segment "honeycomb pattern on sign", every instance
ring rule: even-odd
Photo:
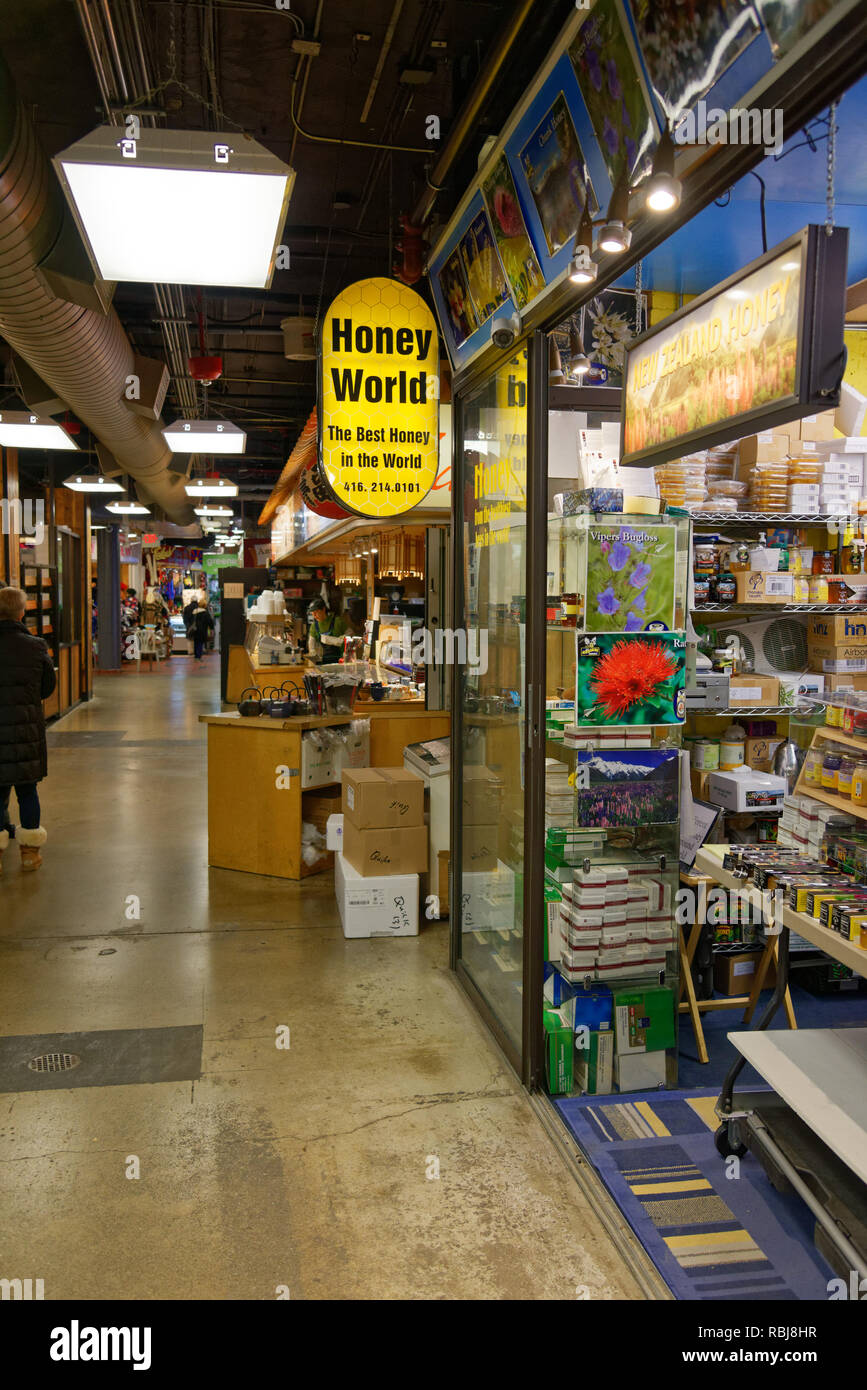
[[[400,282],[378,277],[354,283],[336,297],[326,315],[322,338],[322,465],[333,492],[343,505],[361,515],[379,519],[398,515],[418,505],[430,491],[438,471],[439,449],[438,424],[439,349],[437,324],[430,310],[417,293]],[[408,382],[423,373],[427,398],[426,404],[383,400],[374,404],[364,397],[364,380],[370,375],[397,377],[404,370]],[[384,357],[356,351],[354,336],[359,327],[370,327],[375,337],[376,327],[409,328],[413,334],[413,355]],[[331,373],[332,366],[340,372],[362,370],[362,387],[359,401],[337,401]],[[332,352],[332,325],[334,318],[352,320],[353,350]],[[392,442],[389,436],[391,428],[427,435],[427,443]],[[382,457],[387,453],[420,460],[420,467],[386,468]],[[425,360],[418,360],[416,330],[431,332]],[[361,443],[357,430],[385,430],[384,442]],[[358,455],[361,451],[378,458],[376,466],[361,466]],[[350,431],[350,440],[335,440],[328,428]]]

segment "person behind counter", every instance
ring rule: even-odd
[[[328,610],[323,599],[317,599],[308,607],[308,653],[311,660],[320,663],[326,660],[325,649],[330,648],[329,657],[337,661],[341,652],[334,649],[342,649],[346,625],[339,615]]]

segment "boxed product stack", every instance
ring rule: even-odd
[[[695,454],[654,468],[654,475],[660,496],[667,505],[692,510],[704,503],[707,497],[706,478],[706,460],[704,454]]]
[[[811,670],[834,676],[848,676],[867,673],[867,620],[863,613],[847,614],[824,614],[810,618],[807,634],[808,661]]]
[[[335,889],[345,937],[417,935],[418,931],[419,877],[428,867],[427,828],[424,823],[424,781],[414,773],[403,768],[363,768],[342,770],[343,848],[335,857]]]
[[[571,883],[563,884],[560,914],[562,943],[560,969],[567,982],[581,983],[589,979],[603,980],[652,974],[665,968],[665,954],[674,944],[669,884],[641,868],[618,864],[587,869],[574,869]]]
[[[571,827],[574,816],[574,791],[569,782],[569,767],[559,760],[550,758],[546,760],[545,777],[545,819],[546,827]]]
[[[577,828],[570,826],[549,826],[546,831],[544,854],[546,875],[551,881],[558,884],[571,883],[574,869],[583,863],[585,857],[593,858],[604,853],[605,835],[602,830]]]
[[[837,831],[845,826],[853,826],[857,823],[855,817],[835,809],[809,796],[797,794],[787,797],[779,825],[777,842],[781,847],[795,849],[806,856],[820,856],[827,841],[829,821]]]
[[[502,780],[485,765],[471,766],[464,768],[462,788],[462,818],[463,866],[464,872],[490,873],[498,868],[501,817],[504,788]]]
[[[867,510],[865,496],[865,481],[867,477],[867,438],[858,436],[833,438],[816,444],[816,452],[821,461],[823,485],[834,489],[842,501],[845,495],[845,505],[840,509],[852,516]]]
[[[576,991],[553,966],[547,966],[545,978],[543,1012],[546,1041],[546,1076],[551,1094],[567,1094],[575,1088],[588,1096],[657,1088],[666,1085],[666,1051],[676,1045],[674,993],[668,986],[636,984],[621,987],[599,984]]]

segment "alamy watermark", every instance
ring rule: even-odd
[[[4,535],[18,535],[32,537],[38,546],[42,543],[45,533],[45,502],[5,498],[0,501],[0,529]]]
[[[419,628],[413,632],[411,638],[394,639],[383,643],[380,652],[380,661],[399,661],[407,665],[446,666],[454,665],[466,666],[473,675],[484,675],[488,669],[488,630],[475,628],[468,630],[460,629],[438,628],[433,632],[425,628]]]
[[[694,108],[678,117],[672,131],[674,143],[684,145],[753,144],[762,146],[766,155],[777,154],[783,145],[783,111],[779,108],[733,108],[729,111],[715,107],[708,107],[704,100],[699,100]]]

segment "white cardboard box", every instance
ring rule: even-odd
[[[786,778],[741,767],[734,771],[709,773],[707,799],[713,803],[735,812],[743,812],[755,809],[782,809],[788,790]]]
[[[379,877],[362,877],[344,858],[342,852],[335,854],[335,892],[344,935],[348,938],[415,936],[419,931],[419,874],[395,875]]]
[[[329,851],[342,851],[343,843],[343,813],[333,813],[328,818],[326,824],[326,846]]]
[[[632,1091],[659,1088],[664,1086],[666,1081],[666,1053],[664,1049],[647,1052],[616,1055],[614,1063],[614,1080],[619,1091]]]
[[[495,928],[510,930],[514,929],[515,907],[515,875],[513,870],[498,859],[496,870],[464,872],[462,876],[463,900],[461,922],[463,931],[486,931]]]

